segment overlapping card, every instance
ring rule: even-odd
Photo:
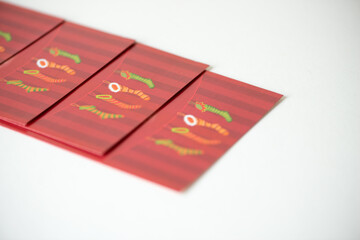
[[[50,142],[108,165],[128,172],[176,190],[184,190],[212,165],[227,150],[268,112],[280,99],[282,95],[253,86],[206,71],[207,65],[187,59],[117,36],[84,27],[49,16],[0,2],[0,32],[0,63],[0,112],[1,124]],[[33,22],[22,21],[27,17],[31,18]]]

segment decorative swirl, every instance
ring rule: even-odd
[[[206,145],[215,145],[220,143],[220,141],[218,140],[209,140],[196,135],[190,132],[188,128],[178,127],[174,128],[172,128],[171,131],[175,133],[179,134],[199,143]]]
[[[115,99],[114,99],[112,95],[95,95],[96,98],[99,99],[103,100],[112,104],[123,109],[127,109],[131,110],[138,109],[142,107],[141,105],[130,105],[119,101]]]
[[[60,83],[68,81],[65,79],[55,79],[42,74],[41,74],[39,70],[24,70],[24,72],[22,73],[26,74],[31,75],[47,82],[52,83]]]
[[[152,80],[151,79],[142,77],[136,74],[132,73],[128,71],[123,70],[122,70],[115,71],[118,73],[124,78],[127,80],[131,79],[139,81],[145,84],[151,89],[155,87],[155,86]]]
[[[116,93],[118,92],[122,92],[131,94],[139,96],[142,99],[146,101],[150,100],[150,96],[149,96],[145,94],[140,90],[136,90],[126,87],[128,86],[117,84],[119,83],[104,81],[104,83],[108,84],[108,86],[109,90]]]
[[[23,85],[23,81],[19,80],[12,80],[8,81],[4,80],[8,85],[13,85],[24,89],[27,93],[36,92],[42,92],[49,91],[49,89],[47,88],[43,88],[35,87],[24,84]]]
[[[220,110],[210,105],[206,104],[205,104],[202,102],[194,102],[196,103],[190,102],[194,104],[196,108],[202,112],[206,112],[207,111],[221,116],[228,122],[232,122],[232,118],[228,112],[226,111]]]
[[[78,64],[81,63],[81,59],[80,59],[79,55],[75,54],[72,54],[66,51],[59,49],[55,47],[53,47],[49,49],[49,53],[55,57],[60,56],[61,56],[74,60],[74,62]]]
[[[88,111],[99,116],[100,119],[113,119],[124,118],[124,115],[118,114],[107,113],[99,110],[93,105],[83,105],[71,104],[71,106],[78,107],[79,110],[83,110]]]
[[[161,145],[169,148],[175,151],[180,155],[182,156],[187,155],[202,155],[203,153],[203,151],[198,149],[192,149],[180,146],[174,143],[172,140],[168,139],[153,139],[149,138],[149,140],[154,141],[156,145]]]
[[[38,59],[36,63],[39,68],[47,68],[47,67],[51,68],[55,68],[63,71],[69,74],[70,75],[75,75],[76,72],[68,66],[66,65],[60,65],[54,62],[49,61],[45,59]]]
[[[224,136],[230,135],[229,134],[228,130],[224,129],[220,124],[216,123],[210,123],[202,119],[196,117],[192,115],[187,115],[183,113],[178,112],[179,117],[180,116],[183,116],[184,121],[187,125],[192,127],[195,126],[199,126],[208,128],[212,129],[216,131],[220,134]]]

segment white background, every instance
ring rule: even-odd
[[[71,21],[130,38],[184,57],[210,64],[214,72],[284,94],[286,98],[230,150],[185,193],[179,193],[103,165],[0,126],[0,239],[46,240],[51,239],[154,239],[158,240],[217,239],[225,240],[240,239],[268,240],[311,239],[360,239],[360,1],[173,1],[147,0],[139,1],[90,1],[60,0],[56,1],[19,0],[11,2],[30,8],[61,17]]]

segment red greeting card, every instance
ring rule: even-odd
[[[18,125],[24,126],[61,99],[102,68],[122,52],[134,43],[134,41],[81,26],[72,23],[66,22],[26,49],[0,67],[0,118]]]
[[[54,17],[6,3],[0,1],[0,65],[8,59],[53,29],[60,24],[64,20]]]
[[[185,90],[170,103],[105,157],[101,162],[137,175],[147,179],[177,190],[183,190],[195,181],[203,173],[270,110],[280,99],[282,95],[253,86],[209,72],[205,72]]]
[[[85,84],[41,118],[31,124],[29,128],[52,138],[100,156],[106,153],[118,142],[128,135],[145,120],[173,97],[178,92],[206,69],[207,65],[199,63],[186,59],[140,44],[136,44]]]

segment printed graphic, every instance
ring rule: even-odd
[[[76,72],[68,66],[66,65],[60,65],[54,62],[49,61],[45,59],[37,59],[37,61],[36,63],[39,68],[47,68],[47,67],[51,68],[55,68],[63,71],[69,74],[70,75],[75,75]]]
[[[202,112],[206,112],[207,111],[221,116],[228,122],[232,122],[232,118],[228,112],[226,111],[220,110],[210,105],[205,104],[202,102],[190,102],[190,104],[194,104],[196,108]]]
[[[41,74],[39,70],[24,70],[24,72],[22,73],[27,74],[33,76],[50,83],[60,83],[68,81],[65,79],[55,79],[42,74]]]
[[[130,88],[126,87],[128,86],[121,85],[117,83],[113,82],[104,81],[104,83],[108,84],[108,86],[109,90],[116,93],[118,92],[122,92],[136,95],[140,97],[142,99],[146,101],[150,100],[150,97],[142,92],[141,90],[134,90]]]
[[[20,80],[12,80],[8,81],[4,80],[8,85],[13,85],[24,89],[27,93],[36,92],[41,92],[50,91],[48,90],[50,89],[46,88],[33,87],[22,83],[24,82]]]
[[[142,107],[141,105],[130,105],[119,101],[115,99],[114,99],[112,95],[104,94],[106,95],[95,95],[94,93],[94,96],[98,99],[100,99],[110,103],[114,105],[123,109],[127,109],[131,110],[138,109]]]
[[[128,71],[123,70],[122,70],[115,71],[118,73],[124,78],[127,80],[131,79],[139,81],[145,84],[151,89],[155,87],[155,86],[152,80],[151,79],[142,77],[136,74],[132,73]]]
[[[178,115],[181,116],[183,116],[184,121],[187,125],[192,127],[195,126],[199,126],[208,128],[213,129],[223,136],[225,136],[229,135],[229,134],[228,130],[227,130],[222,127],[217,123],[210,123],[202,119],[196,117],[192,115],[185,115],[184,113],[180,113],[179,111]]]
[[[171,131],[174,133],[181,134],[181,135],[186,137],[192,140],[205,145],[215,145],[220,143],[220,141],[218,140],[209,140],[196,135],[190,132],[191,131],[187,128],[181,127],[177,127],[175,128],[171,128]]]
[[[161,145],[169,148],[175,151],[180,155],[182,156],[187,155],[202,155],[203,153],[203,151],[198,149],[193,149],[182,147],[174,143],[172,140],[168,139],[156,139],[148,138],[149,140],[154,141],[156,145]]]
[[[99,118],[104,119],[113,119],[124,118],[124,115],[118,114],[107,113],[99,110],[93,105],[80,105],[82,106],[75,104],[71,104],[71,106],[78,107],[79,110],[83,110],[88,111],[99,116]]]
[[[10,33],[6,32],[4,32],[0,30],[0,36],[6,40],[8,42],[12,40],[12,37]]]
[[[59,56],[61,56],[74,60],[74,62],[78,64],[81,63],[81,59],[80,59],[79,55],[75,54],[72,54],[63,50],[59,49],[55,47],[51,48],[50,47],[49,52],[50,54],[56,57]]]

